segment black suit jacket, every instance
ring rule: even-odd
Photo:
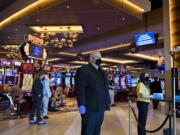
[[[75,78],[75,87],[77,95],[77,101],[79,106],[81,105],[85,105],[88,112],[102,112],[110,109],[110,98],[108,90],[108,82],[107,77],[104,71],[100,67],[98,70],[90,64],[87,65],[82,67],[77,70]]]
[[[43,96],[43,86],[40,79],[39,78],[35,78],[32,88],[32,97],[35,99],[44,97]]]

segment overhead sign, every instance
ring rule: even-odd
[[[46,59],[47,55],[46,49],[41,46],[31,43],[31,41],[27,41],[29,42],[24,42],[24,43],[20,45],[20,52],[22,56],[22,57],[27,58],[39,59],[41,60]]]
[[[32,44],[31,43],[30,50],[30,56],[33,57],[38,58],[42,58],[43,56],[43,48],[39,46]]]
[[[154,32],[145,32],[147,33],[137,34],[134,36],[136,46],[142,46],[146,45],[155,44],[156,43],[155,36]]]
[[[44,42],[43,39],[40,38],[32,35],[30,34],[29,33],[28,38],[27,40],[32,42],[34,44],[39,45],[43,45]]]

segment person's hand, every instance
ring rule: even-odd
[[[79,111],[81,115],[82,113],[82,115],[86,113],[86,107],[84,105],[80,105],[82,106],[79,106]]]

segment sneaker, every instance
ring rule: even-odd
[[[46,123],[46,121],[42,120],[36,123],[39,125],[45,125]]]
[[[30,119],[29,124],[36,124],[36,121],[35,120],[31,120]]]
[[[46,119],[50,118],[47,116],[42,117],[45,119]]]

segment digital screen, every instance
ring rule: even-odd
[[[70,86],[70,77],[66,77],[65,80],[65,82],[66,86]]]
[[[43,56],[43,48],[39,46],[32,44],[30,47],[30,56],[33,57],[38,58],[42,58]]]
[[[73,76],[72,81],[72,85],[75,85],[75,78]]]
[[[57,73],[57,85],[61,84],[61,77],[62,77],[61,73]]]
[[[12,69],[6,69],[5,72],[6,77],[7,76],[11,76],[12,74]]]
[[[13,76],[6,76],[5,80],[5,84],[12,85],[13,85],[15,81],[15,77]]]
[[[22,66],[22,71],[25,72],[33,72],[33,64],[29,63],[23,63]]]
[[[26,91],[31,91],[33,83],[33,75],[31,74],[24,74],[23,78],[22,89],[22,90],[28,92]]]
[[[3,76],[0,76],[0,85],[4,84],[3,83]]]
[[[71,76],[71,73],[67,73],[64,75],[68,76]]]
[[[10,61],[1,61],[1,64],[4,65],[8,66],[9,67],[11,63]]]
[[[19,61],[17,61],[13,64],[16,66],[21,66],[21,62]]]
[[[145,32],[147,33],[137,34],[134,36],[136,46],[142,46],[146,45],[155,44],[156,43],[155,36],[154,32]]]
[[[0,75],[4,75],[4,69],[0,69]]]

